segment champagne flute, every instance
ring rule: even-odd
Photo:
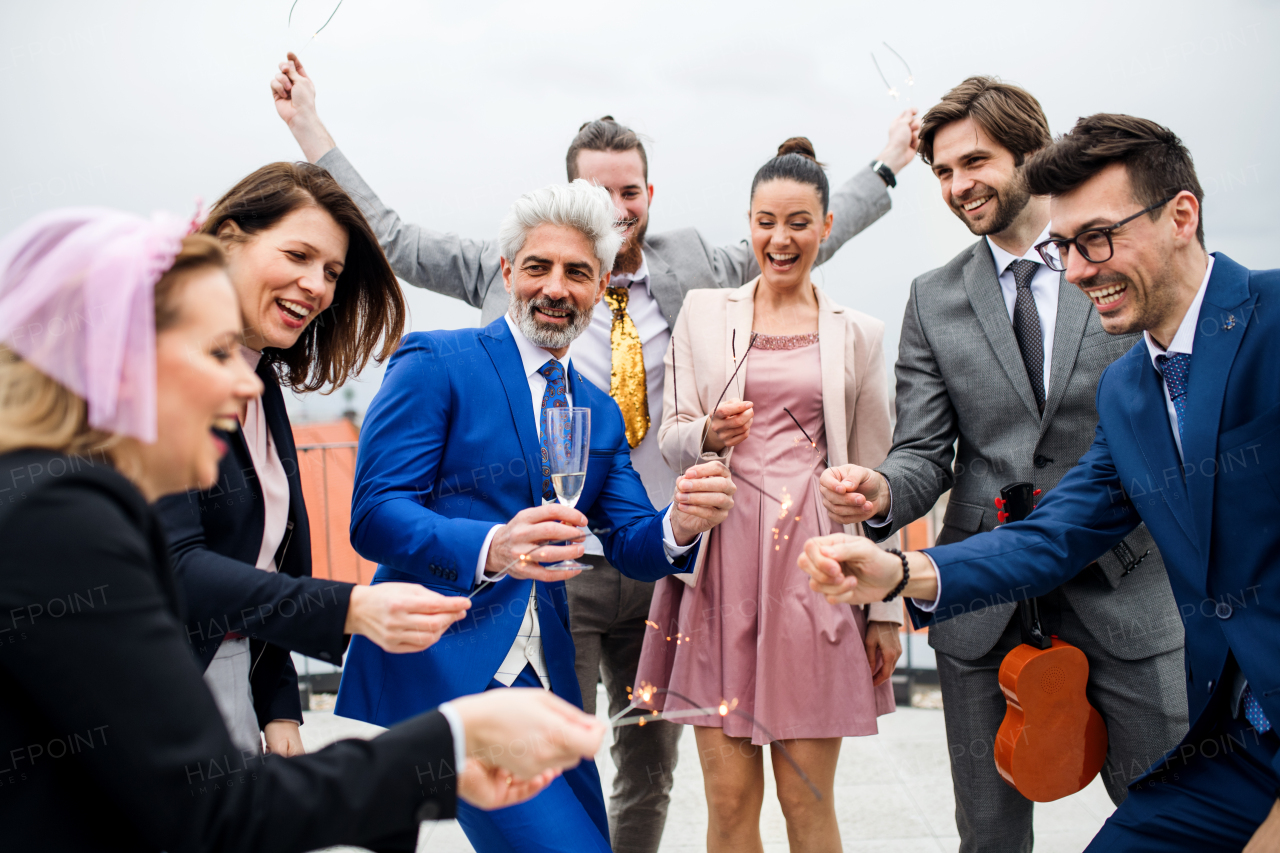
[[[553,407],[543,410],[543,434],[547,437],[548,461],[551,481],[559,504],[574,508],[584,488],[590,445],[590,409],[582,407]],[[566,560],[546,567],[561,570],[594,568],[589,565],[573,560]]]

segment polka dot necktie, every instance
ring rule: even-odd
[[[1183,441],[1186,403],[1186,395],[1191,355],[1187,353],[1159,354],[1156,360],[1169,396],[1174,406],[1178,424],[1179,442]]]
[[[1030,286],[1037,270],[1038,264],[1032,260],[1020,259],[1012,262],[1009,267],[1013,271],[1016,287],[1016,294],[1014,310],[1014,330],[1039,411],[1043,413],[1045,404],[1043,332],[1039,315]]]
[[[1176,413],[1180,441],[1184,440],[1184,431],[1187,387],[1191,355],[1187,353],[1159,354],[1156,361]],[[1241,698],[1246,720],[1260,734],[1271,730],[1272,726],[1253,693],[1251,687],[1247,684]]]
[[[568,431],[571,427],[566,423],[564,434],[551,436],[544,413],[551,408],[568,408],[566,375],[562,364],[557,359],[551,359],[537,371],[548,381],[543,396],[539,418],[541,437],[541,460],[543,495],[544,500],[553,501],[557,499],[551,480],[549,442],[558,441],[567,444],[569,437]]]

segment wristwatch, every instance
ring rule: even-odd
[[[871,163],[871,169],[882,178],[887,187],[891,188],[896,187],[896,179],[894,173],[890,167],[882,161],[877,159]]]

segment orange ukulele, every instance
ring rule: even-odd
[[[994,753],[997,772],[1016,790],[1031,801],[1048,802],[1073,794],[1087,786],[1104,764],[1108,743],[1105,722],[1085,697],[1089,666],[1083,651],[1054,637],[1046,637],[1042,631],[1037,601],[1032,598],[1018,604],[1023,642],[1006,656],[999,670],[999,683],[1006,698],[1007,711],[996,737]],[[1034,507],[1032,499],[1041,492],[1024,482],[1005,486],[996,502],[1000,522],[1023,520]]]

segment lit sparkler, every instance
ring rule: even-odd
[[[903,57],[886,42],[881,43],[900,61],[906,70],[907,74],[905,81],[908,104],[911,100],[911,92],[915,81],[909,65]],[[896,88],[889,82],[879,64],[874,52],[871,52],[871,57],[878,73],[887,90],[887,94],[892,97],[895,101],[899,100],[900,94]]]
[[[302,49],[309,45],[312,40],[329,25],[344,1],[345,0],[338,0],[338,3],[328,17],[320,27],[314,31],[302,47],[297,49],[294,53],[300,53]],[[292,16],[300,0],[294,0],[289,11],[286,25],[291,27],[292,20]]]

